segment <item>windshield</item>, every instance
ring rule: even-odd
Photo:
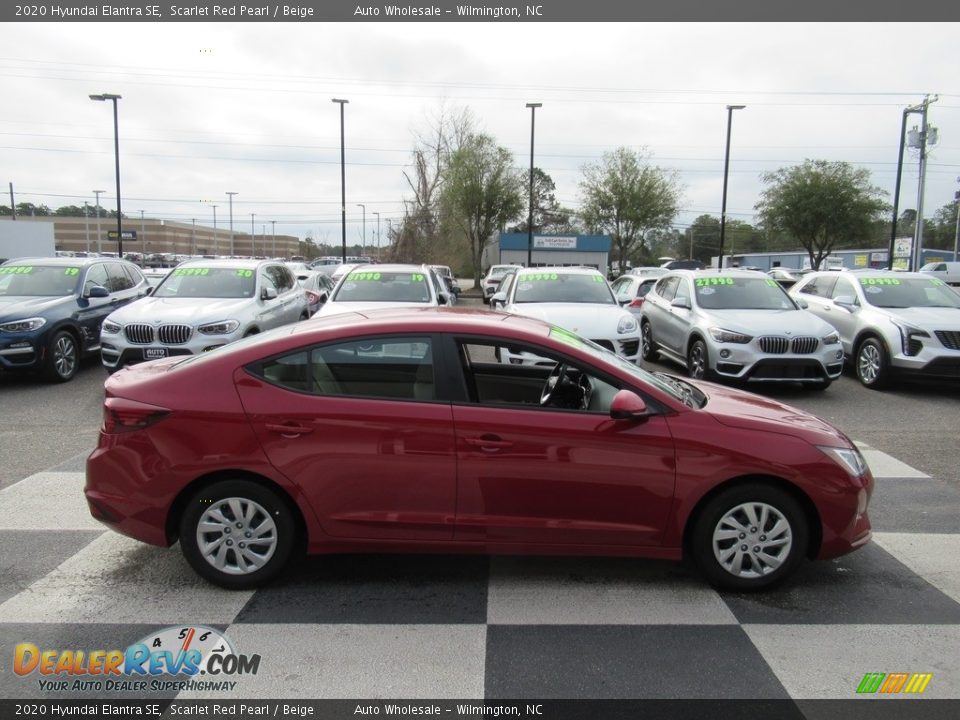
[[[866,301],[873,306],[885,308],[932,307],[943,307],[960,308],[960,296],[942,281],[935,278],[858,277]]]
[[[332,299],[338,302],[386,302],[431,303],[431,293],[425,273],[414,271],[379,271],[363,270],[351,272],[342,282]]]
[[[617,304],[607,283],[602,276],[593,274],[544,272],[542,273],[527,273],[518,277],[514,303],[568,303]]]
[[[0,267],[0,296],[36,296],[57,297],[75,294],[81,271],[78,267],[27,265],[13,264]]]
[[[702,308],[715,310],[730,309],[790,310],[798,309],[796,305],[777,282],[771,278],[755,277],[742,277],[712,276],[694,279],[695,291],[698,305]]]
[[[154,291],[153,296],[164,298],[251,298],[255,295],[256,271],[252,269],[239,268],[179,267],[170,272],[163,282]]]
[[[493,266],[488,273],[487,279],[494,280],[502,278],[508,271],[513,269],[513,266]]]

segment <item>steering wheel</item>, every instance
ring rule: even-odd
[[[554,398],[557,393],[557,389],[561,384],[566,372],[566,364],[562,362],[558,362],[551,371],[546,380],[541,393],[540,406],[548,406]]]

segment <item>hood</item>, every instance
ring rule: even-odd
[[[196,324],[231,319],[243,319],[254,311],[255,301],[249,298],[227,298],[223,299],[205,298],[161,298],[147,297],[136,301],[112,313],[109,318],[114,322],[124,324],[135,322],[143,322],[152,323],[158,320],[164,323]]]
[[[317,312],[317,316],[324,316],[350,312],[360,312],[390,308],[419,308],[434,307],[433,303],[410,302],[337,302],[328,300],[326,304]]]
[[[936,307],[912,307],[910,308],[875,308],[889,316],[892,320],[905,322],[925,330],[960,330],[960,308]]]
[[[44,296],[39,297],[31,296],[6,296],[0,297],[0,320],[6,321],[31,317],[41,315],[54,308],[62,306],[76,304],[76,297],[72,295],[52,297]]]
[[[793,337],[804,336],[824,337],[834,332],[834,328],[825,321],[806,310],[756,310],[746,309],[706,310],[700,309],[704,316],[712,323],[722,328],[754,337],[769,335],[781,336],[788,334]]]
[[[797,437],[815,445],[853,447],[852,442],[838,429],[818,417],[799,409],[753,393],[711,383],[687,381],[693,383],[707,395],[708,399],[704,409],[719,422],[727,426],[757,431],[777,433]]]
[[[510,312],[554,324],[586,337],[591,337],[595,334],[606,336],[616,336],[618,324],[623,316],[635,320],[630,313],[618,305],[614,304],[607,305],[588,303],[517,303],[510,306]]]

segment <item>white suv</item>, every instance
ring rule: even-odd
[[[105,367],[112,372],[126,365],[169,356],[195,354],[211,350],[245,336],[307,318],[309,314],[306,293],[282,262],[249,260],[218,260],[205,259],[185,262],[174,268],[149,296],[111,313],[103,323],[101,334],[101,359]]]

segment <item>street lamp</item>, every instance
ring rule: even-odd
[[[104,93],[102,94],[92,94],[88,96],[91,100],[104,102],[108,100],[113,103],[115,154],[116,188],[117,196],[117,225],[118,257],[123,258],[122,239],[121,201],[120,180],[119,147],[118,130],[118,113],[117,100],[121,99],[121,95]]]
[[[528,242],[527,267],[532,267],[532,254],[533,240],[532,231],[533,209],[534,197],[533,199],[534,179],[534,148],[535,126],[535,111],[537,107],[542,107],[542,103],[527,103],[525,106],[531,109],[531,131],[530,154],[529,195],[528,220]]]
[[[275,227],[276,221],[271,219],[272,235],[272,253],[274,258],[278,257],[277,256],[276,249],[276,240]]]
[[[362,208],[362,215],[363,219],[362,226],[362,244],[360,256],[364,255],[365,251],[366,240],[365,227],[365,204],[358,204],[356,205]]]
[[[730,146],[732,118],[732,114],[734,110],[744,109],[746,105],[727,105],[728,115],[723,183],[722,205],[720,231],[720,246],[718,262],[718,270],[722,270],[723,266],[723,258],[725,234],[725,224],[727,193]]]
[[[333,98],[332,102],[340,104],[341,155],[341,183],[342,199],[341,203],[342,219],[342,262],[346,264],[346,220],[345,197],[345,170],[344,117],[344,106],[350,100]]]
[[[254,223],[255,213],[250,213],[251,221],[251,256],[256,258],[255,245],[255,227]]]
[[[213,211],[213,235],[214,255],[219,255],[219,245],[217,231],[217,221],[216,210],[218,206],[214,204],[212,205]]]
[[[96,197],[97,233],[97,251],[99,255],[101,251],[101,235],[100,212],[100,205],[99,196],[105,192],[104,190],[92,190]]]
[[[380,212],[373,212],[372,214],[376,216],[377,220],[376,246],[377,249],[376,256],[379,261],[380,253]]]
[[[233,197],[239,192],[231,191],[226,191],[226,195],[228,196],[229,204],[229,214],[230,236],[230,255],[235,257],[233,221],[233,211],[232,207],[233,201]]]

